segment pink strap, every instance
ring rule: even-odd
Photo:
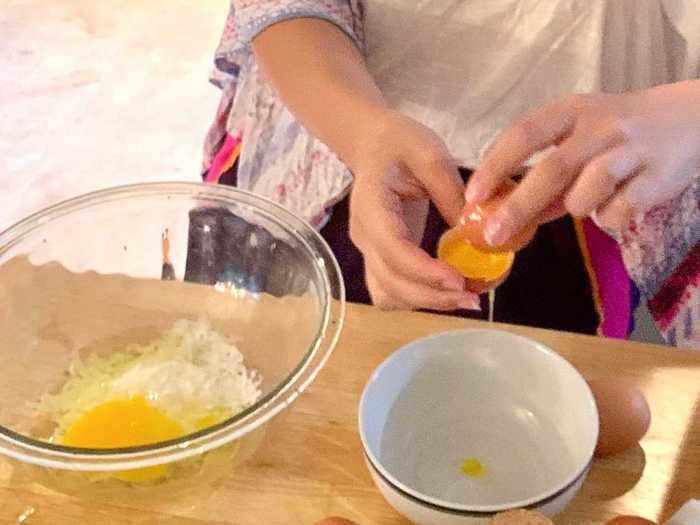
[[[227,134],[223,144],[213,159],[212,164],[206,175],[205,181],[206,183],[217,184],[222,174],[222,170],[233,151],[240,142],[240,138],[231,136],[232,135]]]
[[[633,314],[632,299],[632,291],[630,278],[626,270],[618,243],[596,226],[592,220],[586,218],[583,222],[583,229],[588,247],[591,268],[597,281],[600,306],[603,318],[599,331],[604,336],[624,339],[628,338]]]

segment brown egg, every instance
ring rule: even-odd
[[[327,517],[316,523],[315,525],[359,525],[352,521],[339,517]]]
[[[497,514],[497,515],[492,518],[491,525],[553,525],[553,522],[548,518],[538,512],[526,510],[514,510]]]
[[[487,243],[484,234],[485,222],[512,192],[517,186],[516,182],[509,181],[490,199],[484,203],[476,206],[467,204],[463,210],[460,223],[456,228],[466,240],[479,250],[487,253],[510,252],[518,251],[529,243],[536,234],[537,224],[530,224],[525,226],[502,246],[494,247]]]
[[[656,525],[655,522],[639,517],[631,516],[619,516],[607,522],[606,525]]]
[[[599,457],[609,456],[618,453],[634,446],[641,440],[649,429],[651,418],[650,409],[642,392],[631,383],[622,379],[611,378],[590,381],[589,384],[598,408],[600,425],[600,431],[595,454]]]

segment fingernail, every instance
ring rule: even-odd
[[[483,186],[476,182],[468,183],[467,189],[465,193],[465,199],[468,203],[472,204],[476,204],[480,202],[485,196],[485,192]]]
[[[493,216],[487,223],[484,232],[484,236],[487,242],[492,246],[498,246],[504,243],[509,238],[509,233],[502,219],[497,216]]]
[[[479,300],[477,296],[470,295],[467,296],[458,303],[458,308],[468,310],[477,311],[481,311],[481,308]]]
[[[449,279],[441,282],[442,286],[445,290],[456,291],[463,291],[465,285],[462,279],[458,280]]]

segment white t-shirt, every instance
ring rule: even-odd
[[[495,135],[524,113],[562,96],[573,93],[628,91],[700,76],[700,1],[693,0],[369,0],[366,25],[369,68],[389,102],[397,109],[427,125],[445,140],[452,154],[461,165],[474,168]]]

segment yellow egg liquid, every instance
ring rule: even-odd
[[[482,463],[478,459],[474,458],[467,458],[462,464],[461,469],[463,474],[470,477],[479,477],[485,474],[486,470]]]
[[[74,447],[99,449],[132,447],[153,444],[182,437],[187,433],[180,423],[149,403],[143,396],[135,396],[131,398],[112,400],[98,405],[83,414],[69,427],[62,437],[61,441],[63,445]],[[153,481],[168,477],[168,465],[158,465],[139,469],[117,472],[115,477],[124,481],[136,482]],[[198,419],[195,424],[198,430],[211,426],[225,419],[228,414],[223,410],[213,412]]]
[[[488,281],[495,281],[505,274],[512,265],[514,258],[514,252],[487,253],[480,251],[464,239],[458,232],[449,231],[441,238],[438,248],[438,258],[469,279]]]
[[[114,400],[103,403],[84,413],[65,433],[62,440],[64,445],[75,447],[92,448],[114,448],[131,447],[151,444],[180,437],[184,434],[182,427],[174,420],[158,409],[149,404],[143,396],[137,396],[129,399]]]
[[[115,448],[132,447],[157,443],[163,441],[181,437],[186,434],[180,424],[158,409],[149,404],[143,396],[136,396],[129,399],[113,400],[98,405],[85,413],[72,424],[62,437],[62,444],[73,447],[88,448]],[[114,477],[122,480],[135,482],[157,480],[167,476],[167,465],[159,465],[140,469],[117,472]]]

